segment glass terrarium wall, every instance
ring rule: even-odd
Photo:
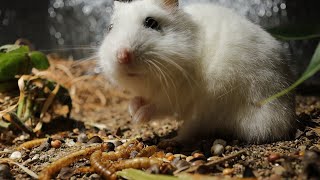
[[[11,0],[1,2],[0,11],[0,43],[5,44],[14,42],[18,38],[23,37],[28,39],[34,44],[37,49],[48,50],[47,52],[58,50],[61,54],[72,55],[76,58],[84,58],[91,55],[102,40],[104,32],[109,21],[109,18],[112,12],[112,0],[35,0],[29,1]],[[308,24],[320,24],[319,0],[216,0],[179,0],[182,6],[197,2],[209,2],[232,8],[241,15],[245,15],[252,21],[266,28],[281,26],[289,24],[301,25]],[[283,44],[290,48],[293,60],[292,62],[300,73],[301,73],[308,63],[317,44],[318,39],[314,40],[302,41],[288,41]],[[316,83],[320,81],[314,81],[311,83]]]

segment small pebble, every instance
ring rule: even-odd
[[[107,136],[107,132],[104,130],[100,130],[98,133],[98,135],[103,136],[103,137]]]
[[[269,162],[274,162],[280,158],[280,155],[277,153],[272,153],[267,157],[269,158],[267,158]]]
[[[110,142],[107,143],[108,151],[114,151],[115,149],[115,147],[114,143]]]
[[[21,152],[17,151],[16,151],[12,153],[9,158],[12,159],[20,159],[22,156]]]
[[[32,158],[33,161],[39,159],[40,155],[39,154],[35,154]]]
[[[174,154],[175,157],[178,157],[182,159],[186,159],[188,157],[186,155],[182,154]]]
[[[93,174],[89,176],[89,179],[92,180],[100,180],[101,179],[100,175],[96,174]]]
[[[228,145],[228,146],[225,147],[225,150],[228,151],[232,151],[232,147]]]
[[[123,144],[121,141],[116,141],[113,143],[115,147],[117,147]]]
[[[179,169],[187,167],[190,167],[190,163],[186,162],[188,161],[183,160],[179,160],[176,165],[176,168]]]
[[[100,143],[104,142],[103,141],[99,136],[94,136],[88,140],[87,144]]]
[[[305,151],[306,150],[306,146],[302,145],[304,146],[300,146],[297,148],[301,151]]]
[[[182,159],[177,157],[175,159],[174,158],[172,162],[171,160],[171,164],[175,167],[177,166],[177,163]]]
[[[309,137],[307,138],[311,139],[315,137],[317,137],[317,136],[316,132],[312,131],[307,131],[306,133],[306,137]]]
[[[193,160],[195,158],[192,156],[188,156],[186,159],[187,162],[189,162]]]
[[[298,155],[300,156],[304,156],[305,155],[305,151],[299,151]]]
[[[196,153],[202,153],[200,150],[196,150],[192,152],[191,155],[192,156]]]
[[[132,159],[136,157],[139,152],[136,151],[132,151],[130,154],[130,158]]]
[[[194,166],[202,165],[206,163],[206,161],[202,160],[197,160],[193,162],[192,161],[191,165]]]
[[[76,129],[73,129],[73,133],[78,134],[79,134],[80,130],[78,128],[74,128]]]
[[[169,157],[168,155],[167,160],[171,161],[176,157],[173,155],[170,156]]]
[[[211,154],[214,155],[221,156],[223,154],[224,150],[224,146],[220,144],[214,144],[211,149]]]
[[[225,168],[224,170],[223,168],[222,174],[225,175],[232,175],[234,171],[234,169],[232,168]]]
[[[108,135],[108,139],[112,140],[113,138],[114,140],[114,136],[112,135]]]
[[[213,145],[218,144],[223,145],[221,146],[225,147],[227,143],[226,142],[225,140],[220,139],[216,139],[213,143]]]
[[[194,153],[193,156],[194,158],[198,160],[199,159],[203,159],[204,160],[207,158],[203,155],[205,154],[199,153]]]
[[[174,155],[171,153],[166,153],[165,157],[168,157]]]
[[[65,143],[68,147],[71,147],[75,145],[76,143],[71,139],[67,139],[66,138]]]
[[[84,133],[80,133],[77,138],[77,142],[84,143],[88,142],[88,138],[86,134]]]
[[[54,140],[52,142],[51,140],[51,145],[53,148],[57,148],[56,149],[61,147],[62,143],[60,140]]]
[[[122,136],[123,134],[123,133],[120,127],[116,130],[116,136]]]

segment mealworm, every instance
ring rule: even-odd
[[[155,164],[160,165],[162,161],[156,158],[141,157],[137,158],[124,160],[117,162],[113,163],[112,165],[117,171],[129,168],[140,169],[146,169],[150,167]]]
[[[40,172],[39,177],[40,180],[50,180],[52,176],[56,173],[61,170],[61,168],[65,167],[77,161],[82,158],[86,157],[90,155],[95,151],[100,149],[104,149],[106,147],[103,145],[98,145],[100,146],[96,146],[88,147],[86,148],[72,153],[67,155],[60,159],[51,163],[50,165],[46,167]]]
[[[106,179],[113,179],[114,177],[112,176],[115,171],[113,168],[111,168],[107,169],[105,164],[101,162],[101,158],[102,154],[101,150],[96,150],[90,157],[90,163],[93,168],[94,168],[95,172],[96,172]]]
[[[144,148],[137,154],[136,158],[137,157],[149,157],[156,153],[157,149],[158,151],[157,146],[149,146]]]
[[[42,144],[44,142],[48,140],[48,138],[44,138],[40,139],[36,139],[29,141],[28,141],[24,143],[23,143],[17,147],[17,150],[27,149],[31,149]]]

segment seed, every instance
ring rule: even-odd
[[[197,160],[193,162],[192,163],[191,165],[193,166],[196,166],[205,164],[205,161],[203,160]]]
[[[53,148],[57,148],[56,149],[61,147],[62,143],[60,140],[54,140],[52,142],[51,140],[51,145]]]
[[[92,139],[91,137],[87,143],[90,144],[97,143],[101,143],[104,141],[98,136],[93,136]]]
[[[169,157],[168,155],[167,160],[171,161],[176,157],[173,155],[170,156]]]
[[[269,158],[267,158],[269,162],[274,162],[280,158],[280,155],[277,153],[272,153],[267,157]]]
[[[203,155],[205,154],[199,153],[195,153],[194,152],[193,157],[198,160],[199,159],[204,159],[205,161],[206,157]]]
[[[85,143],[88,142],[88,138],[86,134],[84,133],[82,133],[78,135],[77,140],[77,141],[81,143]]]
[[[234,171],[234,169],[230,168],[225,168],[222,173],[224,175],[231,175]]]

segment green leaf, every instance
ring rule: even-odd
[[[5,46],[1,46],[0,49],[1,52],[12,53],[27,53],[29,52],[29,48],[28,46],[12,45],[3,45]]]
[[[308,66],[306,70],[298,80],[293,84],[286,89],[264,100],[260,102],[259,101],[259,105],[263,105],[280,97],[286,94],[294,89],[299,85],[312,76],[320,70],[320,43],[319,43]]]
[[[275,37],[281,40],[302,40],[316,38],[320,38],[320,25],[316,24],[292,24],[288,25],[277,27],[267,29],[267,31]]]
[[[30,74],[31,70],[31,63],[27,54],[23,53],[7,53],[0,56],[0,82],[9,80],[14,79],[16,75],[26,74]]]
[[[48,60],[45,54],[42,53],[37,51],[32,51],[34,52],[29,53],[29,56],[31,60],[33,67],[39,70],[43,70],[48,69],[50,65]]]
[[[126,169],[119,172],[117,172],[117,175],[129,180],[163,180],[178,180],[178,178],[173,176],[161,175],[156,175],[147,173],[140,170],[132,169]]]

